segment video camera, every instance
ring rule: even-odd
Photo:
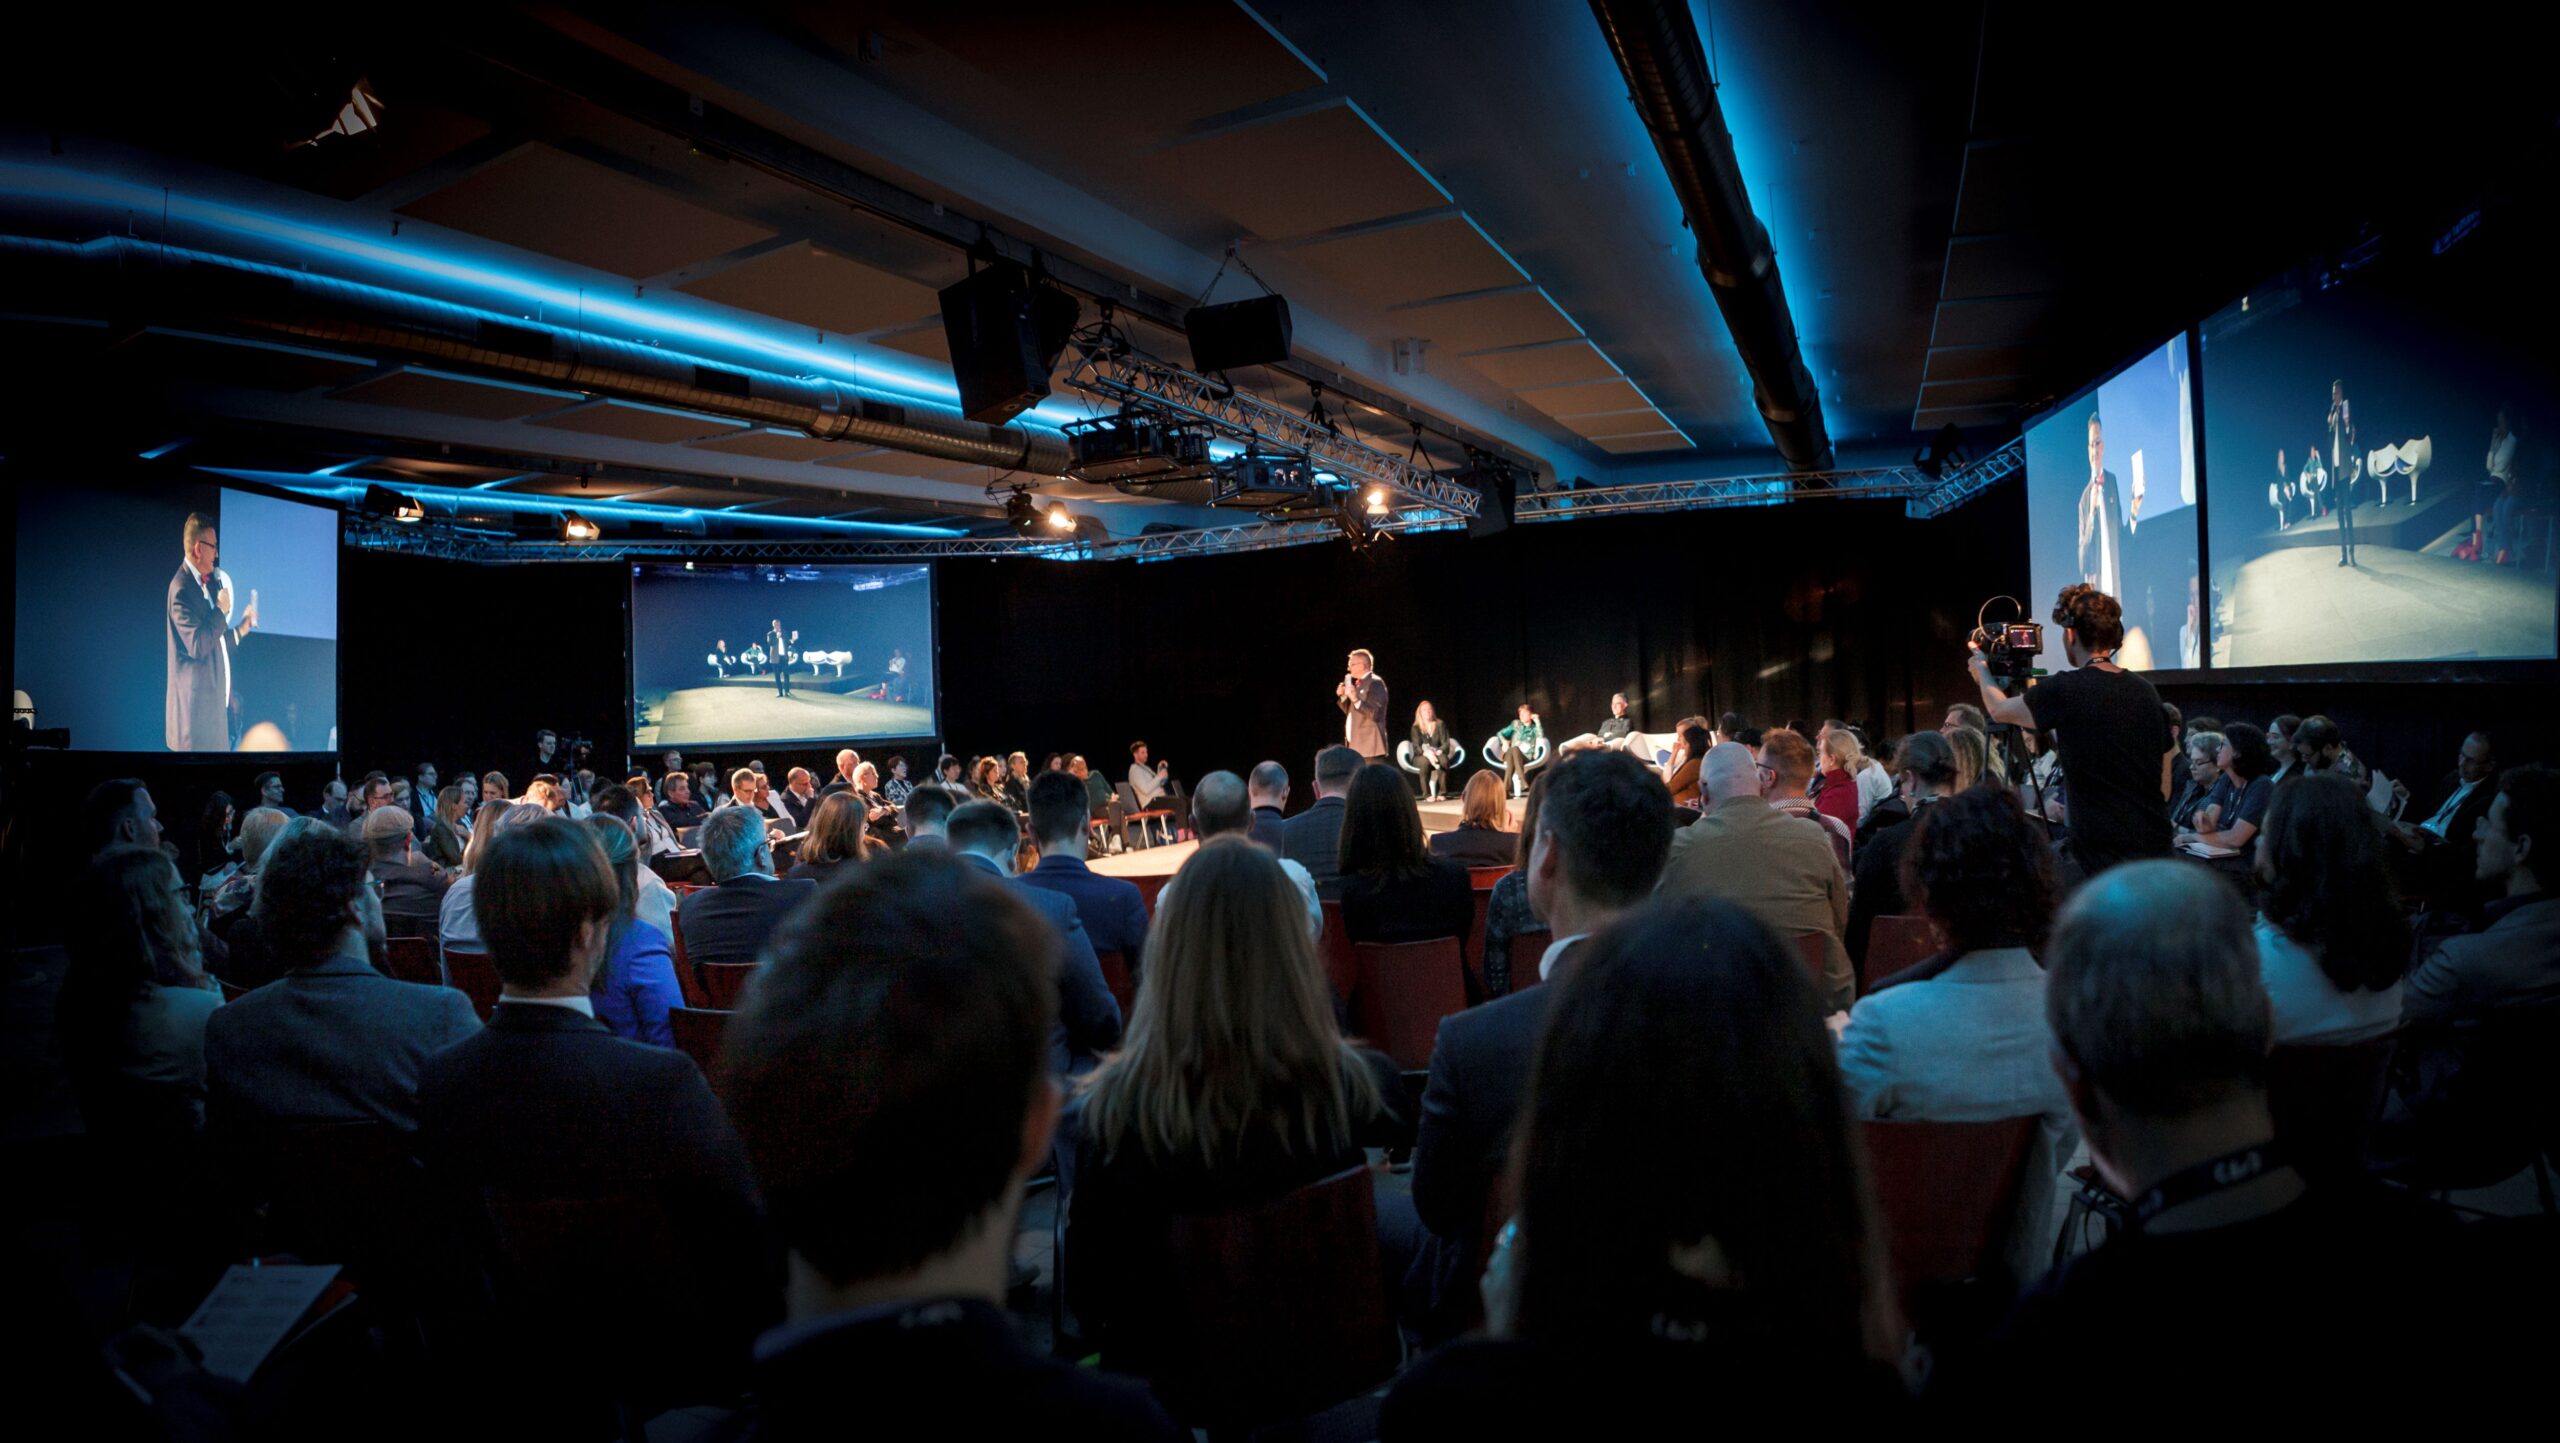
[[[1970,637],[1971,645],[1985,657],[1987,674],[2007,692],[2015,692],[2032,678],[2042,674],[2035,664],[2044,644],[2042,624],[2025,618],[2024,609],[2015,598],[2003,595],[1988,599],[1977,612],[1977,625]],[[1995,625],[1986,623],[1984,617],[1992,604],[2006,600],[2018,614],[2016,619]]]

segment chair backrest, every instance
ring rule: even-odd
[[[1790,941],[1819,993],[1825,984],[1828,934],[1817,931],[1792,934]]]
[[[1879,979],[1918,963],[1939,951],[1933,926],[1924,915],[1915,913],[1882,914],[1874,918],[1869,931],[1864,966],[1865,977]]]
[[[1920,1285],[1964,1281],[1996,1267],[2019,1197],[2025,1164],[2040,1119],[2032,1115],[1989,1122],[1865,1121],[1861,1127],[1896,1284],[1906,1293]]]
[[[1217,1428],[1299,1417],[1356,1395],[1395,1372],[1402,1349],[1389,1315],[1387,1285],[1379,1259],[1372,1183],[1366,1168],[1352,1168],[1256,1207],[1213,1215],[1173,1217],[1169,1237],[1169,1305],[1176,1313],[1159,1332],[1168,1344],[1153,1373],[1155,1390],[1184,1423]]]
[[[697,1008],[708,1008],[714,1005],[708,995],[689,956],[681,923],[681,905],[670,909],[670,948],[673,965],[686,1006]]]
[[[447,946],[443,951],[447,984],[466,994],[484,1023],[490,1017],[501,993],[501,982],[490,955],[484,951]]]
[[[1554,941],[1551,929],[1540,928],[1535,930],[1515,932],[1511,940],[1509,988],[1513,993],[1527,987],[1539,985],[1545,980],[1540,974],[1539,965],[1546,950]]]
[[[1490,897],[1494,887],[1514,869],[1508,867],[1471,867],[1472,905],[1470,926],[1466,935],[1465,962],[1470,1004],[1486,997],[1483,970]]]
[[[675,1046],[693,1059],[706,1077],[713,1076],[727,1022],[731,1015],[730,1011],[688,1007],[670,1008],[668,1016]]]
[[[1353,948],[1355,967],[1355,1015],[1360,1032],[1407,1071],[1428,1068],[1441,1020],[1467,1007],[1467,992],[1461,943],[1455,937],[1405,943],[1358,943]]]
[[[428,985],[442,985],[445,980],[437,956],[437,945],[433,937],[415,937],[395,936],[387,939],[386,972],[397,980]]]
[[[2308,1179],[2352,1178],[2362,1172],[2366,1133],[2380,1111],[2384,1078],[2394,1038],[2389,1035],[2343,1045],[2286,1044],[2273,1047],[2268,1058],[2267,1093],[2279,1140],[2294,1167]]]
[[[1097,949],[1096,953],[1102,975],[1109,990],[1119,1005],[1123,1019],[1131,1017],[1136,990],[1136,982],[1127,964],[1125,953],[1116,949]]]
[[[1323,923],[1319,941],[1320,959],[1339,1011],[1351,1001],[1357,985],[1357,973],[1350,942],[1342,916],[1341,902],[1337,899],[1323,899],[1320,904]]]
[[[1514,865],[1505,864],[1493,866],[1472,866],[1468,868],[1471,887],[1479,892],[1488,892],[1515,869]]]
[[[758,964],[754,963],[699,963],[694,965],[703,991],[712,1009],[733,1011],[739,1007]]]

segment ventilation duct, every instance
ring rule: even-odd
[[[1835,465],[1815,383],[1805,364],[1768,236],[1753,212],[1688,4],[1621,0],[1591,0],[1592,8],[1698,240],[1697,258],[1754,386],[1754,399],[1782,459],[1792,471],[1825,471]]]
[[[662,348],[268,265],[117,237],[77,244],[0,236],[9,309],[59,313],[66,302],[129,325],[175,325],[230,334],[324,342],[351,349],[804,432],[814,437],[1041,475],[1063,474],[1069,459],[1063,437],[1023,427],[970,422],[953,408],[920,402],[825,377],[788,375],[727,364]]]

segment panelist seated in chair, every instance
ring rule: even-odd
[[[1650,761],[1650,754],[1639,745],[1645,739],[1636,729],[1630,713],[1630,704],[1625,692],[1612,693],[1610,701],[1610,715],[1593,730],[1568,739],[1557,746],[1560,755],[1595,747],[1603,747],[1613,750],[1633,750],[1640,759]]]
[[[1547,760],[1548,746],[1541,720],[1527,702],[1518,705],[1515,720],[1489,738],[1484,755],[1487,761],[1500,760],[1513,796],[1523,795],[1526,788],[1526,772]]]
[[[1449,772],[1463,760],[1464,752],[1451,736],[1448,726],[1438,715],[1432,703],[1426,700],[1418,704],[1408,739],[1398,747],[1397,758],[1399,766],[1421,778],[1425,800],[1438,800],[1445,794]]]

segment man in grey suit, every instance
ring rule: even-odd
[[[1332,745],[1316,755],[1313,772],[1316,800],[1305,812],[1282,822],[1282,856],[1303,866],[1316,883],[1321,899],[1339,900],[1338,848],[1347,792],[1352,779],[1363,763],[1361,756],[1350,747]]]
[[[677,918],[688,958],[697,963],[751,963],[757,961],[765,942],[789,910],[816,894],[817,884],[812,878],[783,879],[775,877],[771,842],[761,814],[747,806],[730,806],[713,813],[701,828],[699,846],[703,862],[717,885],[689,893],[678,903]]]
[[[1387,685],[1373,673],[1373,656],[1364,648],[1348,653],[1346,675],[1337,688],[1337,705],[1345,714],[1345,737],[1347,745],[1366,762],[1384,762],[1389,751],[1386,735],[1389,695]]]
[[[262,860],[254,916],[284,975],[213,1011],[204,1038],[209,1130],[252,1134],[282,1125],[369,1120],[415,1131],[417,1084],[428,1056],[479,1031],[480,1024],[465,994],[453,989],[396,981],[377,972],[367,959],[384,940],[379,903],[367,879],[367,851],[357,840],[334,828],[308,827],[275,843]]]
[[[1059,987],[1059,1009],[1051,1043],[1050,1070],[1055,1077],[1085,1074],[1122,1036],[1123,1016],[1102,975],[1098,958],[1071,896],[1025,884],[1013,871],[1021,825],[1009,808],[999,802],[973,801],[952,812],[948,826],[949,846],[961,864],[1002,879],[1008,890],[1041,913],[1061,939],[1052,971]]]
[[[1821,933],[1826,956],[1819,990],[1826,1011],[1847,1010],[1854,996],[1854,974],[1842,939],[1848,916],[1848,884],[1827,832],[1815,823],[1784,813],[1763,798],[1769,776],[1746,748],[1728,742],[1709,749],[1700,770],[1707,811],[1673,838],[1659,890],[1669,896],[1711,896],[1729,900],[1750,911],[1783,940],[1805,933]]]
[[[182,565],[168,588],[165,744],[172,751],[230,751],[231,653],[257,624],[255,597],[233,622],[231,580],[218,568],[218,532],[214,519],[191,511],[182,529]]]

